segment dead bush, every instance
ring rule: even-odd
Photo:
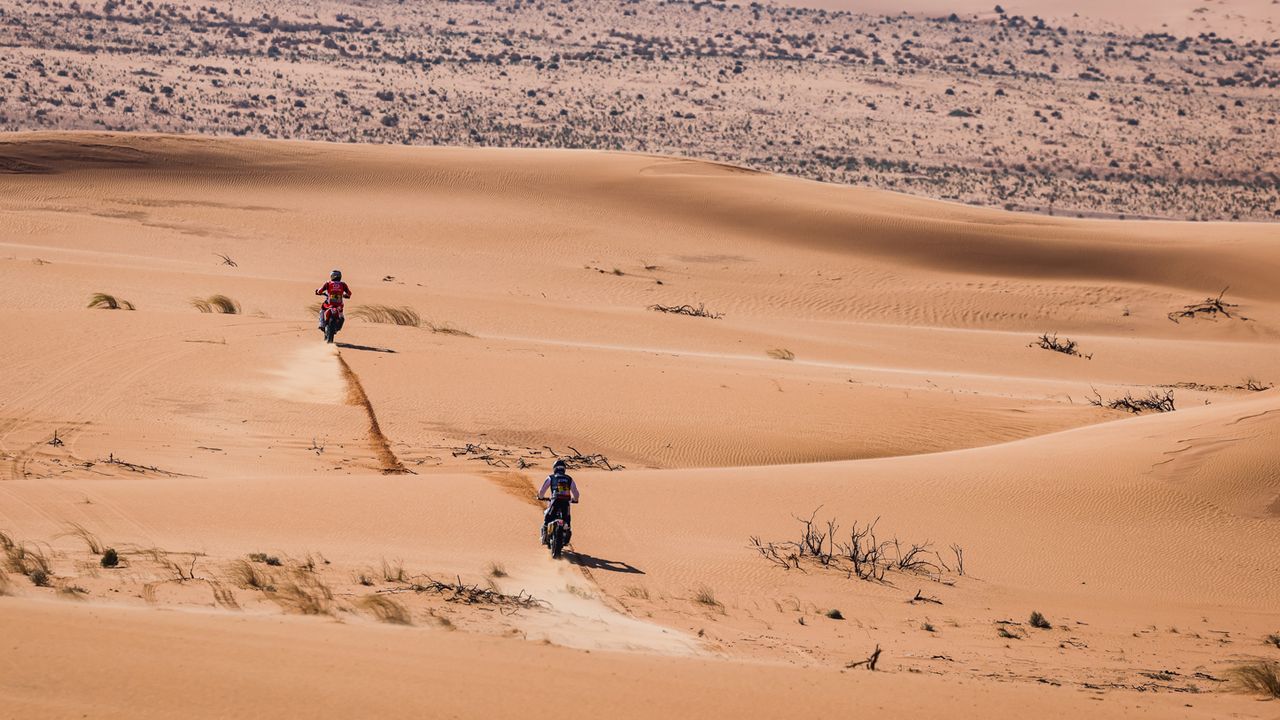
[[[1052,629],[1052,624],[1038,611],[1033,611],[1030,615],[1028,623],[1033,627],[1040,629]]]
[[[1108,409],[1122,410],[1135,414],[1140,414],[1147,411],[1162,412],[1171,412],[1176,410],[1174,394],[1173,390],[1150,390],[1145,396],[1135,397],[1129,390],[1121,397],[1109,399],[1103,399],[1098,391],[1094,388],[1094,397],[1088,400],[1091,405]]]
[[[1080,352],[1077,341],[1066,338],[1059,340],[1057,333],[1051,333],[1045,332],[1030,345],[1033,347],[1038,347],[1068,355],[1092,359],[1092,354],[1087,355]]]

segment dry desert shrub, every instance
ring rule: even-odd
[[[357,605],[368,612],[381,622],[402,625],[412,625],[410,613],[404,605],[388,596],[374,594],[360,599]]]
[[[503,565],[497,562],[491,562],[488,569],[488,575],[493,578],[503,578],[508,576],[508,573]]]
[[[1172,390],[1159,391],[1151,390],[1144,396],[1135,397],[1132,392],[1126,391],[1125,395],[1108,400],[1101,397],[1100,393],[1095,389],[1093,398],[1089,398],[1089,403],[1093,406],[1116,410],[1122,410],[1135,414],[1140,414],[1146,411],[1163,412],[1171,412],[1176,410],[1174,394]]]
[[[1274,698],[1280,699],[1280,664],[1267,661],[1258,661],[1233,668],[1230,673],[1244,690]]]
[[[1029,620],[1029,624],[1033,627],[1040,629],[1050,629],[1053,625],[1038,611],[1033,611],[1030,615]]]
[[[105,293],[95,293],[90,298],[87,307],[91,309],[104,309],[115,310],[120,309],[131,311],[136,309],[132,303],[126,300],[119,300],[115,296]]]
[[[1092,359],[1092,354],[1085,355],[1080,351],[1078,343],[1074,340],[1067,338],[1059,339],[1057,333],[1051,333],[1045,332],[1034,341],[1031,346],[1058,352],[1063,354]]]
[[[12,582],[7,573],[2,569],[0,569],[0,597],[12,594]]]
[[[795,360],[795,354],[788,349],[782,348],[774,348],[767,351],[768,356],[776,359],[790,361]]]
[[[227,296],[219,294],[215,294],[205,298],[191,298],[190,303],[194,308],[203,313],[238,314],[242,313],[240,304]]]
[[[1280,633],[1272,633],[1264,638],[1264,643],[1268,644],[1280,649]]]
[[[103,552],[99,561],[102,568],[106,569],[118,567],[120,560],[118,552],[113,548],[106,548]]]
[[[649,591],[644,586],[628,586],[623,590],[627,596],[634,599],[650,600],[650,596]]]
[[[386,324],[393,324],[399,326],[420,327],[422,323],[420,315],[413,309],[407,306],[396,307],[385,305],[374,304],[372,305],[364,305],[349,312],[351,316],[373,323]]]

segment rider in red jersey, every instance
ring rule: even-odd
[[[319,329],[324,330],[325,312],[331,308],[337,308],[340,323],[344,319],[343,314],[344,299],[352,297],[351,289],[342,279],[341,270],[335,269],[331,271],[330,280],[315,291],[316,295],[327,297],[322,305],[319,316]]]

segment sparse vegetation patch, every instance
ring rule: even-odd
[[[205,298],[201,298],[197,297],[190,300],[190,305],[202,313],[235,314],[241,314],[242,310],[238,302],[224,295],[216,294]]]
[[[413,308],[406,306],[395,307],[386,305],[375,304],[371,305],[362,305],[352,310],[348,311],[348,315],[373,323],[384,324],[393,324],[399,326],[420,327],[422,323],[421,317]]]
[[[105,293],[96,293],[90,296],[87,307],[91,309],[102,309],[115,310],[119,309],[131,311],[136,309],[134,305],[130,301],[118,299],[113,295]]]

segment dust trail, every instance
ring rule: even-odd
[[[391,449],[388,440],[382,432],[374,410],[357,376],[340,353],[336,353],[340,367],[348,385],[348,400],[351,404],[363,407],[370,424],[369,435],[371,445],[383,467],[381,471],[385,474],[408,474],[412,472],[402,464]]]

